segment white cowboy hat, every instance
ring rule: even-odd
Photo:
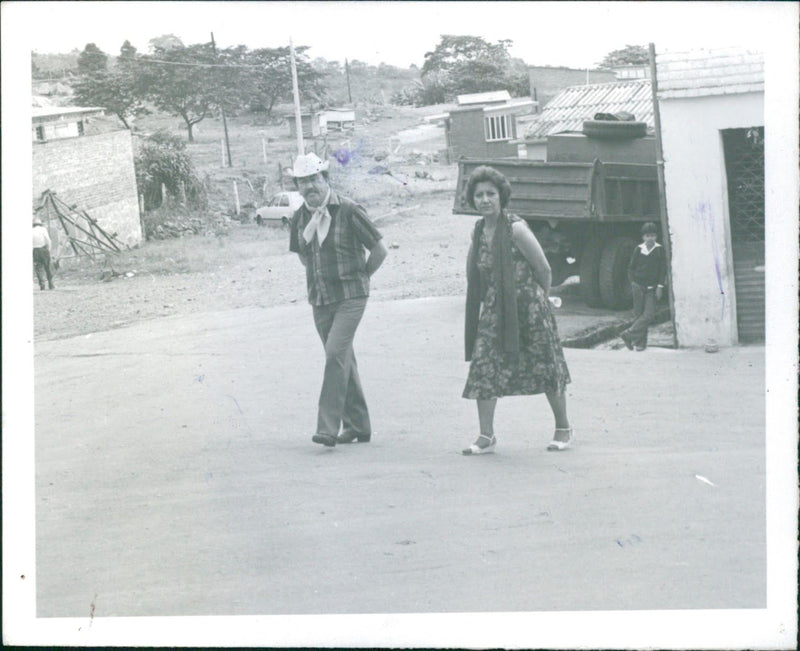
[[[43,225],[43,223],[40,218],[36,217],[33,220],[32,224],[35,225]]]
[[[320,172],[327,171],[329,165],[328,161],[323,162],[317,155],[313,153],[303,155],[299,156],[295,159],[293,168],[288,170],[288,174],[293,177],[298,178],[313,176]]]

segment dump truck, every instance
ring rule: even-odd
[[[547,138],[546,160],[542,161],[523,158],[459,159],[457,188],[453,212],[459,214],[478,214],[466,201],[465,191],[469,175],[480,165],[492,166],[506,176],[512,186],[512,195],[507,210],[526,220],[542,245],[552,269],[554,287],[573,275],[580,276],[580,292],[586,305],[620,310],[629,308],[632,302],[627,267],[634,248],[641,240],[640,229],[643,222],[660,223],[660,213],[655,138],[632,126],[607,128],[595,121],[585,121],[583,131],[552,135]]]

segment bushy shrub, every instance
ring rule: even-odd
[[[138,191],[144,198],[144,210],[148,211],[161,207],[165,200],[162,191],[162,185],[166,190],[168,195],[178,201],[185,201],[187,207],[196,210],[207,210],[208,202],[206,188],[196,171],[182,139],[163,131],[157,131],[151,135],[141,140],[135,158],[135,165]]]

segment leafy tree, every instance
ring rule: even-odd
[[[219,68],[209,43],[163,49],[156,46],[153,56],[142,56],[138,67],[140,72],[137,76],[138,87],[158,108],[171,114],[180,116],[186,124],[189,142],[194,142],[193,127],[211,114],[218,105],[224,85],[221,80],[226,76],[229,84],[233,85],[235,75],[227,68]]]
[[[207,196],[205,187],[198,175],[181,139],[164,131],[158,131],[140,142],[135,157],[135,167],[138,191],[144,196],[145,209],[149,210],[160,207],[163,201],[162,184],[172,196],[180,196],[185,189],[187,201],[192,207],[203,208],[207,206]]]
[[[120,49],[120,53],[117,62],[118,65],[127,65],[132,63],[136,60],[137,54],[137,49],[126,39]]]
[[[449,72],[460,63],[478,61],[504,64],[508,58],[507,50],[512,41],[502,40],[495,44],[489,43],[480,37],[443,35],[440,42],[433,51],[425,53],[425,60],[421,71],[423,75],[435,71]]]
[[[149,39],[149,52],[154,53],[158,50],[164,51],[176,48],[185,47],[181,39],[173,34],[168,34]]]
[[[84,106],[100,106],[116,114],[126,127],[130,129],[129,119],[133,116],[147,112],[142,101],[143,97],[138,87],[136,77],[132,71],[125,69],[99,72],[91,75],[82,75],[73,85],[73,90],[77,101]]]
[[[149,112],[143,104],[144,94],[139,84],[138,71],[135,67],[137,60],[136,49],[126,39],[120,50],[120,55],[114,68],[81,75],[77,81],[72,84],[76,99],[83,105],[92,106],[101,106],[117,115],[126,128],[130,129],[129,121],[131,117]]]
[[[649,51],[646,46],[638,45],[626,45],[624,48],[612,51],[606,55],[599,65],[600,68],[611,68],[629,65],[644,65],[649,63]]]
[[[508,50],[513,41],[505,39],[493,44],[480,37],[443,35],[440,42],[433,51],[426,53],[421,75],[427,90],[437,89],[436,93],[424,93],[428,95],[438,96],[441,88],[447,96],[460,94],[523,87],[519,74],[513,72]],[[435,79],[434,83],[425,81]]]
[[[522,59],[516,58],[510,58],[506,76],[507,88],[512,96],[517,97],[529,97],[531,94],[530,81],[530,76],[527,64]]]
[[[290,47],[256,49],[248,53],[245,59],[250,68],[245,68],[242,80],[246,89],[245,93],[251,107],[263,110],[269,115],[277,102],[291,100],[293,95]],[[295,50],[295,55],[298,86],[302,99],[320,104],[325,101],[325,90],[322,84],[324,73],[313,66],[305,53],[309,46],[297,46]]]
[[[443,73],[430,73],[424,76],[417,86],[415,103],[422,106],[436,104],[440,104],[446,102],[449,91],[447,86],[447,82]]]
[[[65,77],[77,71],[77,61],[80,54],[80,50],[74,49],[68,53],[56,54],[43,54],[36,52],[32,52],[32,58],[40,72],[42,78]]]
[[[106,70],[108,55],[101,51],[95,43],[88,43],[78,57],[78,72],[82,74],[89,74]]]

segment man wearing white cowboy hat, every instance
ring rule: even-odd
[[[319,398],[316,432],[311,439],[315,442],[333,448],[337,443],[368,442],[372,434],[369,415],[360,380],[353,348],[354,335],[365,309],[369,292],[369,279],[384,261],[387,251],[380,233],[374,226],[361,206],[334,191],[328,184],[328,163],[311,153],[298,156],[290,173],[304,202],[291,219],[290,250],[297,253],[306,270],[308,299],[312,307],[315,325],[325,349],[326,360],[322,386]]]
[[[41,290],[45,290],[43,271],[47,279],[49,289],[54,289],[50,260],[50,255],[51,241],[47,230],[43,225],[41,220],[36,216],[33,220],[33,231],[32,240],[34,269]]]

